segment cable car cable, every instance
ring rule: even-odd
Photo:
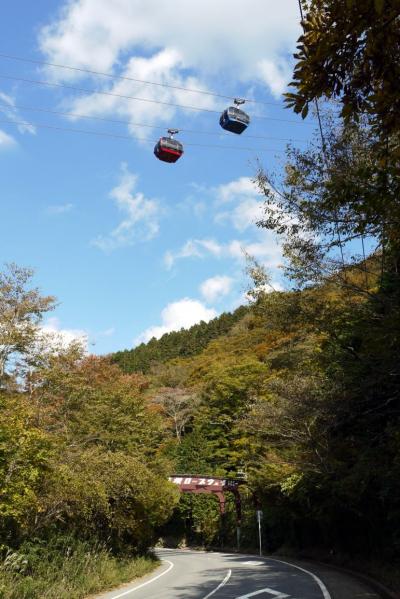
[[[34,107],[17,104],[13,104],[12,108],[23,110],[46,113],[63,116],[69,116],[79,118],[97,120],[117,124],[132,125],[137,127],[141,127],[155,129],[160,129],[165,130],[165,126],[139,123],[129,120],[111,119],[104,117],[100,117],[92,115],[87,115],[42,108],[38,107]],[[300,142],[308,142],[304,139],[286,138],[280,138],[265,136],[246,135],[246,139],[256,139],[277,141]],[[179,131],[184,133],[206,135],[232,137],[227,134],[218,132],[195,130],[179,128]],[[8,104],[0,104],[0,112],[2,107],[10,109],[12,107]]]
[[[142,98],[109,92],[89,89],[63,84],[25,78],[8,75],[0,74],[0,78],[15,81],[52,87],[68,89],[75,91],[99,95],[102,95],[114,97],[157,104],[177,107],[178,108],[186,109],[215,114],[220,114],[221,111],[193,106],[161,101],[147,98]],[[263,120],[285,122],[304,126],[304,121],[299,121],[262,116],[254,115],[253,118]]]
[[[26,121],[21,121],[5,119],[0,119],[0,123],[5,123],[17,125],[22,125],[61,131],[86,134],[128,140],[136,139],[142,141],[154,143],[154,139],[123,135],[105,132],[100,132],[92,130],[86,130],[63,127],[41,123],[37,123]],[[234,150],[241,151],[264,152],[272,152],[283,153],[285,150],[269,148],[256,148],[240,146],[235,146],[211,144],[185,143],[185,146],[194,147],[212,148]]]
[[[175,85],[139,79],[131,77],[116,75],[99,71],[92,70],[81,67],[76,67],[43,61],[35,59],[30,59],[10,54],[0,53],[0,58],[17,61],[64,69],[74,71],[107,77],[113,79],[123,80],[151,85],[184,91],[194,93],[202,94],[229,100],[234,98],[234,95],[231,96],[205,90],[193,89]],[[279,102],[270,102],[244,98],[248,102],[265,105],[280,106]]]

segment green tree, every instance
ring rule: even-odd
[[[34,418],[33,407],[27,399],[17,395],[7,396],[3,393],[0,397],[0,536],[2,543],[14,545],[31,532],[40,511],[40,494],[45,477],[51,472],[51,464],[54,452],[54,445],[49,434],[34,425]]]
[[[70,448],[57,458],[57,462],[43,489],[41,508],[37,520],[37,526],[45,528],[57,521],[78,536],[106,541],[115,549],[122,549],[127,546],[136,550],[145,550],[154,541],[153,537],[154,529],[166,521],[171,514],[179,493],[174,485],[155,473],[143,463],[141,459],[123,451],[105,451],[99,445],[78,450]]]
[[[312,101],[321,97],[338,99],[342,104],[342,116],[349,121],[367,114],[377,134],[384,143],[394,133],[397,137],[395,144],[396,159],[400,159],[400,149],[398,136],[400,128],[400,100],[398,92],[398,82],[400,78],[400,29],[399,25],[400,7],[399,0],[301,0],[304,8],[303,33],[299,40],[292,85],[296,88],[295,93],[286,94],[287,104],[305,116]]]
[[[16,361],[35,343],[39,330],[39,326],[44,314],[55,307],[55,299],[51,296],[42,296],[37,288],[31,288],[33,273],[31,269],[21,268],[14,264],[9,264],[4,271],[0,272],[0,386],[6,375],[10,375],[6,368],[15,369]]]

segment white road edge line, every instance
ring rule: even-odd
[[[119,599],[119,598],[127,595],[134,592],[147,585],[150,584],[161,577],[168,573],[174,566],[172,562],[168,560],[162,559],[162,561],[164,561],[170,565],[167,569],[151,579],[137,586],[118,595],[116,595],[110,598],[111,599]]]
[[[207,599],[213,595],[228,582],[231,576],[233,570],[229,569],[226,576],[225,577],[221,583],[213,590],[202,599]]]
[[[316,582],[320,588],[322,592],[324,599],[332,599],[332,598],[328,590],[325,585],[321,580],[321,579],[311,572],[301,567],[291,563],[281,560],[273,558],[266,558],[271,561],[274,561],[282,563],[297,569],[306,573],[312,577]]]

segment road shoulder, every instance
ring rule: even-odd
[[[270,558],[280,560],[293,565],[305,568],[316,574],[326,585],[331,595],[332,599],[389,599],[390,595],[385,595],[377,591],[373,584],[360,579],[355,573],[350,573],[328,565],[308,561],[276,556]]]
[[[84,599],[116,599],[125,595],[127,596],[131,591],[137,587],[143,586],[157,579],[168,572],[171,566],[164,559],[157,568],[150,573],[142,577],[136,578],[131,581],[118,586],[109,591],[93,594]]]

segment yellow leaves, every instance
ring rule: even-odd
[[[289,496],[293,493],[298,485],[302,480],[304,478],[304,474],[299,472],[295,472],[286,477],[280,486],[281,490],[284,495]]]
[[[99,448],[93,448],[65,456],[66,463],[62,464],[53,472],[46,496],[46,511],[51,513],[57,510],[58,516],[69,521],[71,525],[94,531],[99,521],[103,522],[104,533],[108,531],[119,536],[131,534],[133,542],[146,541],[152,526],[161,524],[170,514],[179,497],[177,489],[162,477],[155,474],[138,458],[123,452],[105,452]]]

